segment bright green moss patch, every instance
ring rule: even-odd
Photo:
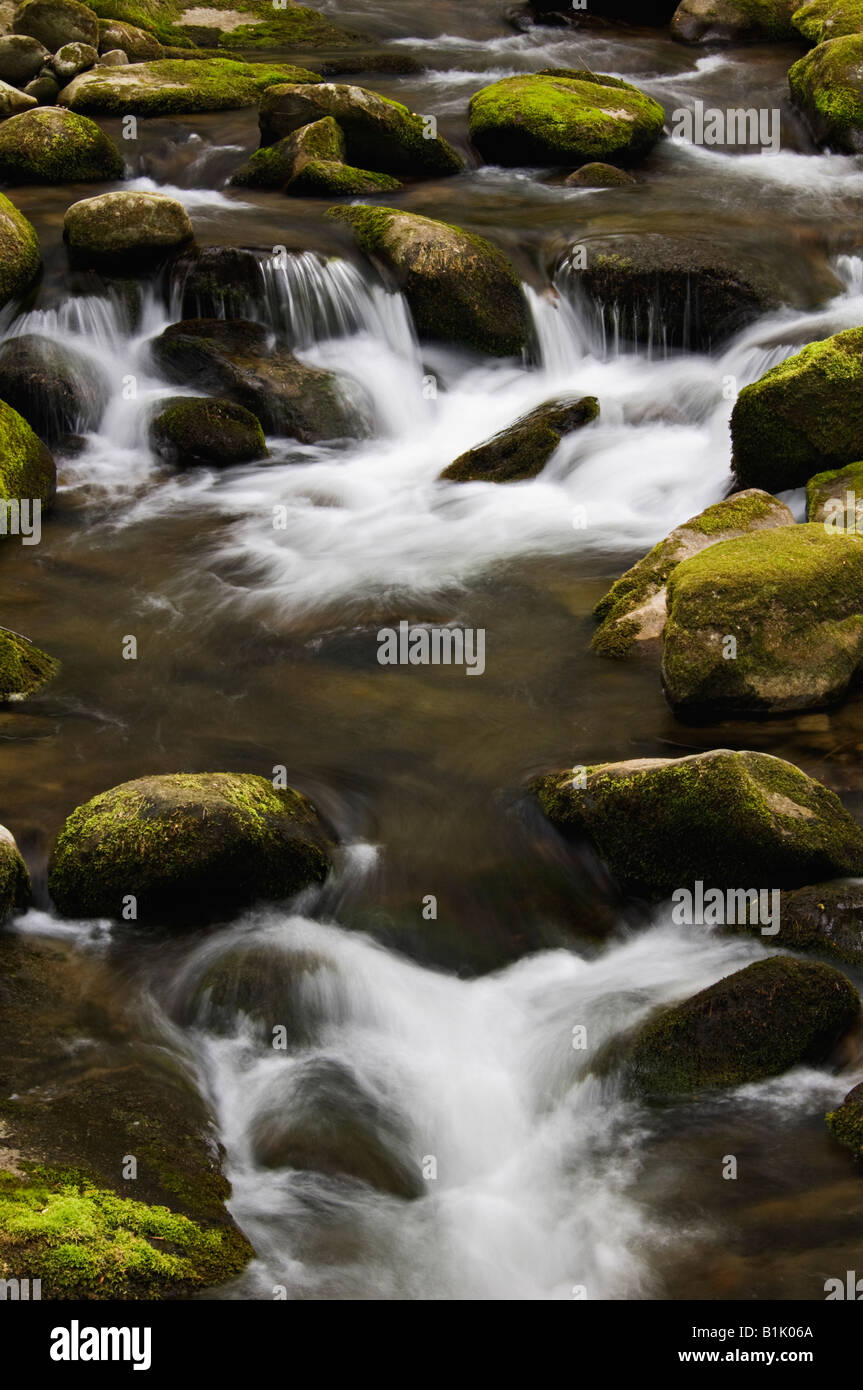
[[[14,499],[40,500],[44,509],[52,503],[56,489],[56,469],[51,455],[24,419],[8,405],[0,400],[0,496],[5,502]]]
[[[203,47],[218,46],[241,49],[256,47],[276,50],[282,48],[353,47],[363,41],[361,36],[334,24],[316,9],[291,3],[286,9],[276,9],[270,0],[207,0],[207,5],[199,6],[190,0],[120,0],[95,0],[91,7],[100,17],[119,19],[153,32],[165,45],[191,41]],[[211,11],[223,11],[249,16],[246,23],[238,25],[231,19],[222,30],[216,22],[205,24],[184,21],[184,16],[191,11],[202,8]]]
[[[831,39],[863,32],[863,0],[810,0],[793,13],[793,23],[797,30],[814,45]]]
[[[790,68],[789,83],[792,99],[807,117],[814,136],[820,143],[842,152],[857,153],[863,146],[863,96],[859,76],[863,59],[863,33],[856,33],[843,37],[833,38],[821,43]]]
[[[0,627],[0,702],[23,700],[34,693],[54,677],[59,669],[59,663],[23,637]]]
[[[255,105],[266,88],[287,83],[314,83],[320,80],[318,74],[299,67],[261,63],[245,63],[215,56],[209,59],[162,59],[115,68],[94,68],[76,78],[61,92],[62,104],[75,111],[98,115],[166,115],[240,108]]]
[[[287,191],[294,195],[319,196],[366,196],[397,191],[401,186],[400,181],[390,175],[356,168],[343,163],[313,159],[306,161],[287,187]]]
[[[30,891],[30,877],[26,866],[12,835],[4,826],[0,825],[0,925],[4,922],[17,910],[23,909],[29,899]]]
[[[41,266],[41,256],[38,238],[34,228],[8,198],[0,194],[0,307],[27,288],[35,278]],[[0,462],[5,456],[0,448]]]

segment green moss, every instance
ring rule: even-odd
[[[590,188],[606,188],[633,185],[636,181],[631,174],[614,166],[597,162],[585,165],[569,176],[565,181],[568,186],[580,186]]]
[[[599,402],[593,397],[586,397],[578,401],[553,401],[545,403],[485,443],[460,455],[440,476],[442,480],[459,482],[478,481],[505,483],[528,479],[538,475],[556,451],[564,436],[598,418],[600,411]]]
[[[93,121],[70,111],[49,107],[25,112],[6,121],[0,127],[0,179],[14,183],[46,182],[51,183],[120,179],[124,172],[124,162],[116,146]]]
[[[0,401],[0,498],[7,502],[16,499],[35,501],[39,499],[44,510],[53,502],[56,489],[56,469],[52,456],[35,434],[27,422],[11,407]]]
[[[820,44],[789,69],[789,85],[793,101],[806,115],[817,141],[843,152],[856,153],[863,145],[863,95],[860,88],[859,74],[863,60],[863,34],[856,33],[845,37],[834,38]]]
[[[21,636],[6,629],[0,628],[0,702],[23,700],[34,693],[55,676],[59,669],[59,663]]]
[[[42,1299],[163,1299],[226,1283],[239,1274],[250,1256],[248,1244],[236,1229],[226,1226],[208,1229],[166,1208],[127,1199],[91,1183],[84,1175],[28,1165],[26,1176],[0,1171],[0,1277],[40,1278]]]
[[[37,234],[30,223],[8,198],[0,193],[0,306],[4,305],[15,295],[19,294],[29,286],[35,278],[41,266],[41,254]],[[0,450],[0,462],[5,455]]]
[[[792,19],[796,29],[814,45],[831,39],[863,32],[863,0],[810,0],[794,12]]]
[[[846,1096],[842,1105],[832,1112],[828,1112],[825,1118],[828,1130],[841,1143],[848,1148],[858,1157],[863,1157],[863,1086],[858,1085]]]
[[[806,486],[807,508],[807,519],[811,522],[826,522],[853,530],[854,524],[863,531],[863,462],[855,462],[842,469],[825,471],[810,478]],[[854,494],[854,503],[848,506],[848,493]],[[841,504],[841,513],[837,511],[836,503]],[[851,516],[845,514],[850,510]]]
[[[216,57],[207,59],[164,59],[107,69],[92,69],[75,79],[62,93],[63,103],[74,111],[100,115],[165,115],[223,110],[253,106],[269,87],[291,83],[314,83],[321,80],[318,74],[305,69],[284,64],[246,63]]]
[[[154,418],[150,432],[153,445],[162,455],[183,466],[227,466],[265,458],[268,454],[263,430],[259,420],[248,410],[229,400],[181,397],[175,399]]]
[[[24,909],[29,899],[30,893],[30,877],[25,863],[10,832],[0,825],[0,926],[16,911]]]
[[[270,0],[209,0],[204,8],[249,14],[249,24],[221,31],[217,26],[185,25],[180,22],[185,12],[194,7],[185,0],[93,0],[91,7],[100,17],[120,19],[154,33],[164,44],[193,40],[206,47],[217,45],[240,49],[256,47],[276,50],[284,48],[351,47],[362,41],[360,36],[333,24],[316,10],[291,3],[285,10],[277,10]]]
[[[294,195],[307,196],[364,196],[397,191],[401,186],[400,181],[389,175],[365,170],[334,161],[308,160],[290,181],[286,191]]]

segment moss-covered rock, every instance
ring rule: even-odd
[[[0,400],[0,498],[5,502],[16,500],[40,501],[43,510],[49,508],[55,498],[57,480],[55,463],[48,450],[20,414]]]
[[[39,74],[51,56],[47,49],[36,39],[23,35],[4,35],[0,40],[0,81],[22,88]]]
[[[315,72],[285,64],[246,63],[220,58],[205,60],[166,59],[147,62],[137,62],[121,68],[97,68],[78,76],[62,90],[58,98],[59,103],[77,112],[94,115],[167,115],[224,110],[256,105],[261,94],[271,86],[292,83],[310,84],[318,80]]]
[[[487,240],[449,224],[386,207],[342,207],[329,210],[328,216],[346,222],[363,252],[390,273],[406,298],[420,337],[453,343],[495,356],[507,356],[521,352],[528,341],[529,315],[521,283],[507,257]]]
[[[810,43],[819,44],[834,38],[863,32],[863,0],[809,0],[801,6],[797,7],[793,15],[794,26]]]
[[[554,400],[545,403],[487,441],[461,455],[440,474],[442,480],[460,482],[479,481],[506,483],[532,478],[539,474],[556,451],[564,437],[596,419],[599,414],[599,403],[593,396],[580,399]]]
[[[95,66],[99,60],[98,50],[90,44],[74,43],[65,45],[53,56],[49,65],[61,85],[65,85],[80,73],[88,70]]]
[[[813,951],[829,955],[857,967],[863,966],[863,884],[851,880],[820,883],[783,893],[781,897],[781,913],[780,932],[773,943],[794,951]],[[747,923],[740,923],[740,930],[760,931],[759,927],[747,928]]]
[[[346,149],[344,136],[337,122],[328,116],[302,126],[290,135],[283,137],[274,144],[262,147],[231,177],[233,185],[283,189],[308,161],[340,162],[344,160]]]
[[[4,82],[0,82],[0,118],[8,118],[33,109],[37,103],[36,97],[31,94],[23,92]]]
[[[131,63],[145,62],[157,59],[163,56],[163,46],[155,36],[145,30],[119,20],[103,20],[99,20],[99,52],[103,54],[116,50],[124,51]]]
[[[206,466],[225,467],[264,458],[268,453],[263,430],[257,417],[243,407],[229,400],[194,397],[177,397],[166,403],[160,402],[159,412],[150,425],[150,438],[155,451],[163,458],[182,467]]]
[[[0,925],[26,906],[30,895],[30,876],[23,858],[11,833],[5,826],[0,825]]]
[[[773,492],[804,486],[814,474],[847,465],[863,457],[863,328],[854,328],[812,344],[774,368],[740,392],[731,419],[734,472],[740,487],[761,486]]]
[[[828,1129],[835,1139],[851,1150],[858,1158],[863,1156],[863,1082],[854,1087],[845,1097],[842,1105],[832,1112],[828,1112],[825,1118]]]
[[[538,779],[532,786],[547,817],[566,837],[590,841],[617,883],[626,892],[652,899],[667,897],[676,888],[700,881],[720,888],[763,883],[780,889],[863,872],[863,832],[835,794],[788,762],[765,754],[721,749],[677,759],[645,759],[591,766],[577,779],[570,768]]]
[[[120,179],[124,172],[124,162],[117,147],[95,122],[67,110],[52,107],[28,111],[14,117],[0,125],[0,179],[11,184],[85,182]]]
[[[360,197],[397,191],[401,186],[400,182],[391,175],[360,169],[350,165],[334,161],[308,160],[288,184],[285,191],[294,196]]]
[[[591,644],[599,655],[621,660],[647,648],[641,644],[652,643],[661,636],[667,616],[667,581],[679,563],[712,545],[753,531],[795,524],[794,516],[787,507],[769,494],[757,489],[749,489],[716,503],[678,527],[618,579],[593,610],[600,625]]]
[[[243,51],[256,48],[264,50],[353,49],[365,41],[360,35],[335,24],[318,10],[291,2],[279,9],[269,0],[216,0],[204,6],[189,5],[188,0],[94,0],[93,9],[104,19],[115,19],[142,26],[156,34],[166,45],[193,44],[201,48],[217,47]]]
[[[195,238],[191,222],[182,204],[161,194],[124,191],[99,195],[73,204],[67,211],[64,222],[64,238],[76,263],[109,268],[135,268],[163,259],[188,245]]]
[[[20,211],[4,195],[0,194],[0,307],[6,304],[12,297],[21,293],[32,283],[41,267],[41,256],[38,238],[33,227]]]
[[[664,633],[662,672],[668,700],[678,714],[738,716],[759,712],[780,712],[823,707],[841,699],[863,666],[863,536],[830,533],[821,525],[808,524],[752,534],[721,543],[677,566],[668,582],[668,617]]]
[[[373,91],[348,84],[322,82],[311,85],[272,86],[262,96],[260,108],[261,144],[271,145],[307,125],[331,116],[337,123],[345,139],[345,159],[353,166],[397,176],[428,177],[456,174],[462,170],[465,162],[442,137],[426,138],[428,125],[423,116]],[[333,158],[332,154],[318,154],[316,158]]]
[[[593,188],[605,188],[633,185],[637,182],[634,177],[626,171],[611,165],[600,162],[594,162],[583,166],[569,175],[564,179],[565,186]]]
[[[858,462],[837,470],[828,470],[811,477],[806,486],[807,508],[807,520],[812,523],[826,524],[830,530],[838,532],[856,530],[863,533],[863,462]]]
[[[482,89],[470,99],[469,124],[471,140],[487,162],[507,166],[530,165],[551,166],[584,164],[597,161],[625,165],[637,162],[651,150],[663,133],[664,109],[646,94],[617,78],[576,70],[562,70],[507,78]]]
[[[803,114],[817,143],[840,152],[856,154],[863,148],[863,32],[843,37],[837,37],[820,44],[789,69],[789,84],[793,102]]]
[[[93,10],[75,0],[27,0],[16,9],[12,28],[15,33],[34,37],[53,54],[67,43],[81,42],[94,46],[98,45],[98,19]]]
[[[105,792],[71,813],[57,839],[49,867],[49,890],[56,907],[68,916],[120,918],[128,894],[137,898],[137,923],[150,927],[162,922],[186,925],[228,918],[254,901],[286,898],[327,876],[332,846],[330,835],[311,803],[292,789],[277,790],[267,779],[249,774],[177,774],[141,778]]]
[[[338,377],[328,371],[302,364],[285,348],[271,345],[267,330],[262,325],[241,320],[191,320],[170,326],[150,347],[161,370],[170,381],[223,396],[252,411],[268,434],[287,435],[306,443],[327,439],[355,437],[361,426]]]
[[[672,37],[688,43],[791,41],[798,36],[791,18],[800,0],[682,0],[673,17],[671,25]]]
[[[43,441],[53,445],[69,434],[82,434],[97,428],[107,403],[108,395],[106,384],[91,360],[66,344],[41,335],[28,334],[6,340],[0,347],[0,397],[22,416]]]
[[[638,1094],[660,1098],[749,1083],[780,1074],[797,1065],[823,1063],[860,1013],[860,997],[851,982],[832,966],[775,955],[740,970],[648,1021],[635,1036],[626,1064],[627,1085]]]
[[[0,703],[23,701],[32,695],[53,678],[59,669],[59,663],[21,635],[0,627]]]
[[[171,266],[171,303],[179,299],[181,319],[216,318],[233,319],[254,317],[265,291],[261,256],[244,248],[225,246],[195,247],[182,254]]]

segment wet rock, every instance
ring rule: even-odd
[[[157,59],[164,53],[163,46],[155,36],[131,24],[112,19],[99,21],[99,52],[103,55],[116,49],[124,52],[131,63],[144,62]]]
[[[361,169],[335,161],[307,160],[284,190],[294,196],[358,197],[397,191],[401,186],[398,180],[389,175]]]
[[[291,789],[277,790],[267,779],[249,774],[219,773],[144,777],[106,791],[72,813],[59,835],[49,865],[49,890],[56,907],[66,916],[120,918],[130,894],[136,898],[138,926],[152,927],[163,923],[184,927],[228,919],[257,900],[280,900],[326,878],[332,847],[332,838],[309,800]]]
[[[21,91],[5,82],[0,82],[0,118],[8,117],[29,110],[36,105],[36,99],[31,95]]]
[[[160,404],[160,409],[150,425],[150,440],[155,451],[164,459],[181,467],[209,466],[226,467],[265,458],[268,454],[262,427],[257,417],[243,407],[227,400],[186,397],[177,397]]]
[[[263,146],[271,145],[305,126],[331,116],[337,123],[345,139],[345,157],[352,166],[395,176],[431,177],[459,173],[465,162],[442,137],[426,139],[427,124],[423,117],[399,103],[357,86],[322,82],[314,85],[273,86],[262,96],[260,111],[261,142]],[[333,155],[316,155],[318,159]]]
[[[302,126],[290,135],[258,150],[244,166],[236,172],[231,181],[234,185],[280,189],[284,189],[306,163],[312,160],[343,162],[346,148],[344,136],[337,122],[329,116]]]
[[[282,8],[274,6],[271,0],[239,0],[224,8],[230,12],[223,27],[219,24],[217,10],[209,9],[206,22],[202,22],[206,6],[196,7],[197,15],[191,14],[188,0],[162,0],[159,6],[161,26],[172,25],[171,39],[188,42],[207,48],[219,47],[244,51],[256,48],[268,50],[353,49],[369,41],[361,35],[335,24],[317,9],[291,3]]]
[[[795,525],[794,516],[785,505],[766,492],[751,489],[732,496],[712,506],[675,529],[623,575],[597,604],[593,614],[601,623],[591,644],[598,654],[615,659],[622,659],[647,649],[641,644],[654,644],[661,636],[667,617],[667,582],[680,562],[720,542],[754,531]]]
[[[740,487],[759,486],[775,492],[804,486],[814,474],[863,460],[863,328],[854,328],[813,344],[777,366],[740,392],[731,419],[734,472]]]
[[[470,99],[470,138],[486,162],[501,165],[573,166],[597,161],[626,165],[640,161],[661,137],[664,121],[663,108],[649,96],[619,79],[582,70],[563,69],[507,78],[482,89]]]
[[[668,618],[664,632],[662,672],[667,697],[677,715],[737,717],[758,712],[775,713],[825,707],[842,698],[863,667],[863,537],[828,533],[823,526],[809,524],[757,533],[721,543],[679,565],[668,580]]]
[[[99,22],[95,13],[77,0],[27,0],[16,9],[12,28],[14,33],[35,38],[54,54],[66,44],[81,42],[94,47],[98,46]]]
[[[223,318],[228,319],[249,318],[258,310],[265,289],[260,258],[251,251],[241,248],[217,246],[193,249],[182,254],[172,267],[173,286],[179,292],[182,318]]]
[[[409,304],[420,337],[453,343],[498,357],[521,353],[528,340],[529,317],[521,283],[507,257],[488,241],[455,226],[386,207],[346,207],[331,209],[327,215],[348,224],[361,250],[390,273]]]
[[[30,223],[8,198],[0,193],[0,308],[31,285],[41,268],[41,254],[36,232]]]
[[[0,926],[17,912],[26,908],[30,895],[30,876],[13,836],[4,826],[0,825]]]
[[[861,998],[849,980],[832,966],[775,955],[740,970],[648,1021],[636,1035],[624,1067],[629,1088],[645,1096],[663,1097],[751,1083],[780,1074],[799,1064],[823,1064],[859,1015]]]
[[[566,177],[564,184],[571,187],[604,188],[632,185],[636,183],[635,178],[627,172],[612,165],[599,162],[595,162],[583,166]]]
[[[45,71],[27,85],[25,89],[26,95],[33,97],[40,106],[54,106],[61,87],[52,73]]]
[[[838,152],[855,154],[863,150],[863,32],[822,42],[792,66],[788,75],[792,100],[804,116],[817,143]]]
[[[0,36],[0,81],[22,88],[37,76],[51,56],[48,50],[36,39],[23,35],[12,35]]]
[[[863,885],[858,881],[833,881],[782,893],[780,933],[773,942],[791,951],[815,951],[831,955],[851,965],[863,967]]]
[[[825,524],[831,532],[856,531],[863,533],[863,461],[837,470],[828,470],[811,477],[806,485],[807,507],[807,518],[808,522]]]
[[[204,60],[167,58],[108,70],[97,68],[80,75],[61,90],[60,104],[78,112],[94,115],[171,115],[234,109],[256,105],[262,93],[270,86],[297,83],[307,84],[317,80],[317,74],[291,65],[249,64],[222,58]]]
[[[819,44],[831,39],[863,32],[863,9],[859,0],[810,0],[796,8],[792,18],[796,29],[813,44]]]
[[[328,78],[365,72],[383,73],[396,76],[420,75],[427,70],[425,65],[412,55],[404,52],[386,52],[353,54],[315,62],[323,77]]]
[[[672,37],[686,43],[728,42],[733,43],[749,42],[790,41],[796,39],[797,31],[792,23],[792,17],[799,4],[799,0],[682,0],[673,17],[671,25]]]
[[[564,770],[538,779],[532,787],[546,816],[568,838],[590,841],[622,891],[656,901],[698,881],[720,888],[764,884],[776,889],[798,887],[825,879],[863,873],[863,832],[834,793],[786,761],[760,753],[717,750],[675,759],[644,759],[596,765],[582,770]]]
[[[82,434],[97,428],[107,403],[108,391],[100,371],[91,360],[73,349],[41,335],[28,334],[6,340],[0,347],[0,397],[23,417],[39,437],[49,444],[57,444],[68,434]]]
[[[505,483],[532,478],[539,474],[556,451],[564,437],[596,419],[599,414],[599,402],[593,397],[549,401],[523,417],[488,441],[462,454],[440,476],[442,480],[461,482],[479,481]]]
[[[81,43],[65,44],[51,59],[50,66],[62,85],[65,85],[80,73],[86,71],[95,66],[99,59],[97,49],[93,46]]]
[[[5,628],[0,628],[0,702],[7,703],[23,701],[36,692],[57,674],[60,666],[54,659],[43,652],[26,638]]]
[[[245,321],[193,320],[170,326],[151,346],[157,364],[169,380],[222,395],[253,412],[268,434],[288,435],[305,443],[356,436],[359,424],[338,378],[330,372],[302,364],[286,349],[272,345],[266,329],[262,325]]]
[[[38,499],[43,510],[47,510],[53,502],[56,491],[56,468],[51,454],[26,421],[13,409],[0,400],[0,490],[6,501],[32,502]]]
[[[841,1106],[826,1115],[826,1125],[833,1137],[859,1157],[863,1156],[863,1082],[853,1088],[845,1097]]]
[[[193,963],[193,976],[180,979],[171,1016],[183,1027],[197,1027],[220,1036],[235,1036],[241,1021],[247,1026],[262,1047],[272,1048],[275,1027],[284,1028],[286,1040],[294,1047],[309,1046],[332,1018],[333,991],[338,977],[332,961],[314,951],[287,948],[282,941],[254,939],[228,948],[216,945],[199,961]]]
[[[52,106],[42,110],[27,111],[4,122],[0,129],[0,179],[12,184],[107,181],[122,178],[125,164],[117,147],[94,121]]]
[[[109,67],[121,67],[126,65],[130,62],[127,56],[120,48],[103,53],[99,59],[99,65]]]
[[[67,211],[64,222],[64,237],[76,263],[98,267],[136,269],[142,264],[151,264],[179,251],[193,240],[194,234],[191,222],[182,204],[161,194],[134,192],[116,192],[101,195],[75,203]]]

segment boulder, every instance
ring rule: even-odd
[[[163,46],[154,35],[134,25],[113,19],[99,21],[99,52],[103,55],[111,51],[120,50],[124,52],[131,63],[145,62],[157,59],[163,55]]]
[[[746,42],[793,41],[798,35],[792,21],[792,16],[800,0],[682,0],[674,14],[671,25],[672,37],[686,43]]]
[[[4,82],[0,82],[0,120],[32,109],[37,103],[36,98],[32,95],[24,92]]]
[[[159,404],[159,411],[150,425],[150,441],[159,456],[182,467],[225,467],[264,458],[268,453],[262,427],[257,417],[243,407],[229,400],[192,397],[177,397]]]
[[[760,486],[776,492],[804,486],[814,474],[847,465],[863,458],[863,328],[853,328],[811,345],[784,361],[740,392],[731,419],[734,474],[740,487]]]
[[[486,442],[462,454],[442,472],[441,480],[460,482],[481,481],[497,483],[507,483],[532,478],[539,474],[556,451],[564,437],[596,419],[599,414],[599,403],[594,397],[574,398],[549,401],[521,418]]]
[[[168,58],[108,69],[96,68],[80,75],[61,90],[59,104],[81,113],[104,116],[133,114],[145,116],[172,115],[233,109],[256,105],[261,94],[270,86],[292,83],[310,84],[318,79],[316,73],[289,65],[251,64],[220,58],[205,60]]]
[[[88,70],[98,64],[99,56],[96,48],[90,45],[79,43],[74,43],[63,46],[54,56],[49,65],[63,87],[80,73]]]
[[[16,9],[12,28],[14,33],[35,38],[51,52],[55,53],[66,44],[80,42],[96,47],[99,39],[99,22],[95,13],[77,0],[26,0]]]
[[[508,356],[520,353],[528,342],[529,316],[521,283],[507,257],[487,240],[449,224],[386,207],[342,207],[329,210],[328,216],[347,223],[362,251],[390,274],[407,301],[420,337],[451,343],[495,356]]]
[[[161,32],[167,41],[192,43],[202,48],[225,48],[244,51],[257,48],[267,50],[352,49],[368,41],[359,34],[335,24],[317,9],[293,3],[277,6],[270,0],[234,0],[218,7],[189,6],[188,0],[158,0],[155,8]]]
[[[763,712],[776,713],[825,707],[843,697],[863,666],[863,536],[830,533],[821,525],[808,524],[759,532],[723,542],[679,564],[668,580],[668,618],[664,632],[662,670],[666,694],[674,712],[695,717],[737,717]]]
[[[285,1027],[287,1041],[294,1047],[306,1047],[322,1035],[331,1016],[326,1005],[341,982],[334,961],[314,951],[289,946],[282,936],[254,933],[226,949],[224,943],[210,938],[172,987],[171,1016],[182,1028],[196,1028],[221,1036],[235,1036],[240,1018],[251,1028],[258,1045],[272,1049],[274,1025]]]
[[[636,183],[635,178],[627,172],[612,165],[599,162],[594,162],[583,166],[567,176],[564,181],[566,187],[605,188],[632,185]]]
[[[300,363],[287,349],[272,345],[268,331],[260,324],[242,320],[191,320],[169,326],[151,345],[156,364],[169,381],[221,395],[252,411],[268,434],[287,435],[305,443],[356,436],[357,425],[338,378],[330,372]]]
[[[23,35],[12,35],[0,36],[0,81],[23,89],[27,83],[36,78],[51,56],[47,49],[36,39]]]
[[[621,577],[595,607],[594,616],[601,624],[593,638],[592,647],[599,655],[621,660],[649,648],[642,644],[654,644],[661,636],[667,617],[667,582],[678,564],[712,545],[754,531],[794,525],[795,519],[789,508],[766,492],[751,488],[719,502],[677,527]]]
[[[823,523],[831,532],[840,533],[844,531],[863,533],[863,462],[857,462],[842,469],[825,471],[810,478],[806,486],[807,506],[807,520],[812,523]]]
[[[129,61],[127,55],[120,49],[111,50],[101,55],[99,59],[99,65],[106,67],[120,67],[128,65]]]
[[[837,152],[855,154],[863,150],[863,32],[835,38],[819,44],[790,68],[788,76],[792,100],[804,116],[816,142]]]
[[[664,110],[656,101],[623,80],[582,70],[558,70],[507,78],[481,89],[471,99],[469,109],[470,138],[486,162],[506,166],[571,166],[600,161],[612,164],[633,164],[645,157],[663,134]]]
[[[797,31],[813,44],[819,44],[831,39],[863,32],[863,7],[860,0],[810,0],[796,8],[793,17],[793,23]]]
[[[664,1010],[638,1030],[625,1065],[627,1087],[641,1095],[659,1098],[757,1082],[799,1065],[824,1063],[860,1013],[860,997],[851,982],[832,966],[775,955],[733,973],[681,1003]]]
[[[31,285],[41,267],[41,256],[38,238],[33,227],[23,215],[4,195],[0,194],[0,307],[8,303],[10,299],[21,293]]]
[[[11,184],[86,182],[117,180],[123,177],[124,161],[116,145],[92,120],[55,107],[23,112],[0,125],[0,179]]]
[[[0,496],[7,502],[17,499],[33,502],[38,499],[44,512],[52,505],[56,491],[56,468],[51,454],[26,421],[13,409],[0,400]]]
[[[600,765],[546,775],[532,784],[545,815],[567,838],[590,841],[618,886],[627,893],[657,901],[696,881],[720,888],[765,884],[778,889],[798,887],[825,879],[863,874],[863,832],[834,793],[784,760],[764,754],[719,749],[674,759],[641,759]]]
[[[259,308],[265,289],[261,258],[250,250],[226,246],[213,246],[202,248],[193,248],[181,255],[172,265],[171,302],[178,297],[181,319],[217,318],[222,319],[252,318]]]
[[[373,91],[347,84],[321,82],[311,85],[273,86],[263,94],[260,107],[261,144],[265,146],[273,144],[303,127],[330,117],[337,122],[345,141],[345,158],[353,166],[396,176],[431,177],[458,173],[465,167],[462,158],[442,137],[426,138],[428,126],[423,116]],[[332,159],[333,155],[317,153],[316,158]]]
[[[12,916],[25,908],[30,896],[30,876],[13,836],[4,826],[0,825],[0,926]]]
[[[332,117],[327,116],[302,126],[296,131],[257,151],[232,177],[231,183],[235,185],[279,189],[284,189],[306,162],[313,161],[343,162],[345,154],[345,139],[340,127]]]
[[[780,932],[773,942],[795,952],[810,950],[833,956],[855,967],[863,966],[863,883],[852,880],[841,880],[803,887],[782,894]],[[747,930],[746,924],[741,924],[741,930]]]
[[[50,681],[58,672],[59,664],[24,637],[7,629],[0,628],[0,703],[20,702],[28,698]]]
[[[285,192],[295,196],[340,197],[361,197],[397,191],[401,186],[400,182],[391,175],[361,169],[336,161],[308,160],[286,186]]]
[[[97,428],[108,401],[107,386],[93,361],[68,346],[41,335],[28,334],[8,339],[0,347],[0,398],[21,415],[41,439],[49,444],[56,444],[67,435],[84,434]]]
[[[332,849],[331,836],[309,800],[292,789],[277,790],[265,777],[236,773],[147,776],[103,792],[71,813],[58,837],[49,866],[49,890],[56,907],[66,916],[120,918],[130,894],[136,898],[139,927],[168,923],[178,927],[228,919],[256,901],[285,899],[326,878]]]
[[[825,1118],[828,1129],[835,1139],[848,1148],[858,1157],[863,1157],[863,1082],[854,1087],[845,1097],[842,1105],[832,1112],[828,1112]]]
[[[46,70],[30,82],[25,89],[25,94],[32,97],[40,106],[54,106],[60,89],[59,84],[53,74]]]
[[[192,224],[182,204],[161,194],[123,191],[100,195],[73,204],[67,211],[64,222],[64,237],[76,263],[97,266],[137,269],[140,265],[159,261],[187,246],[194,238]]]

